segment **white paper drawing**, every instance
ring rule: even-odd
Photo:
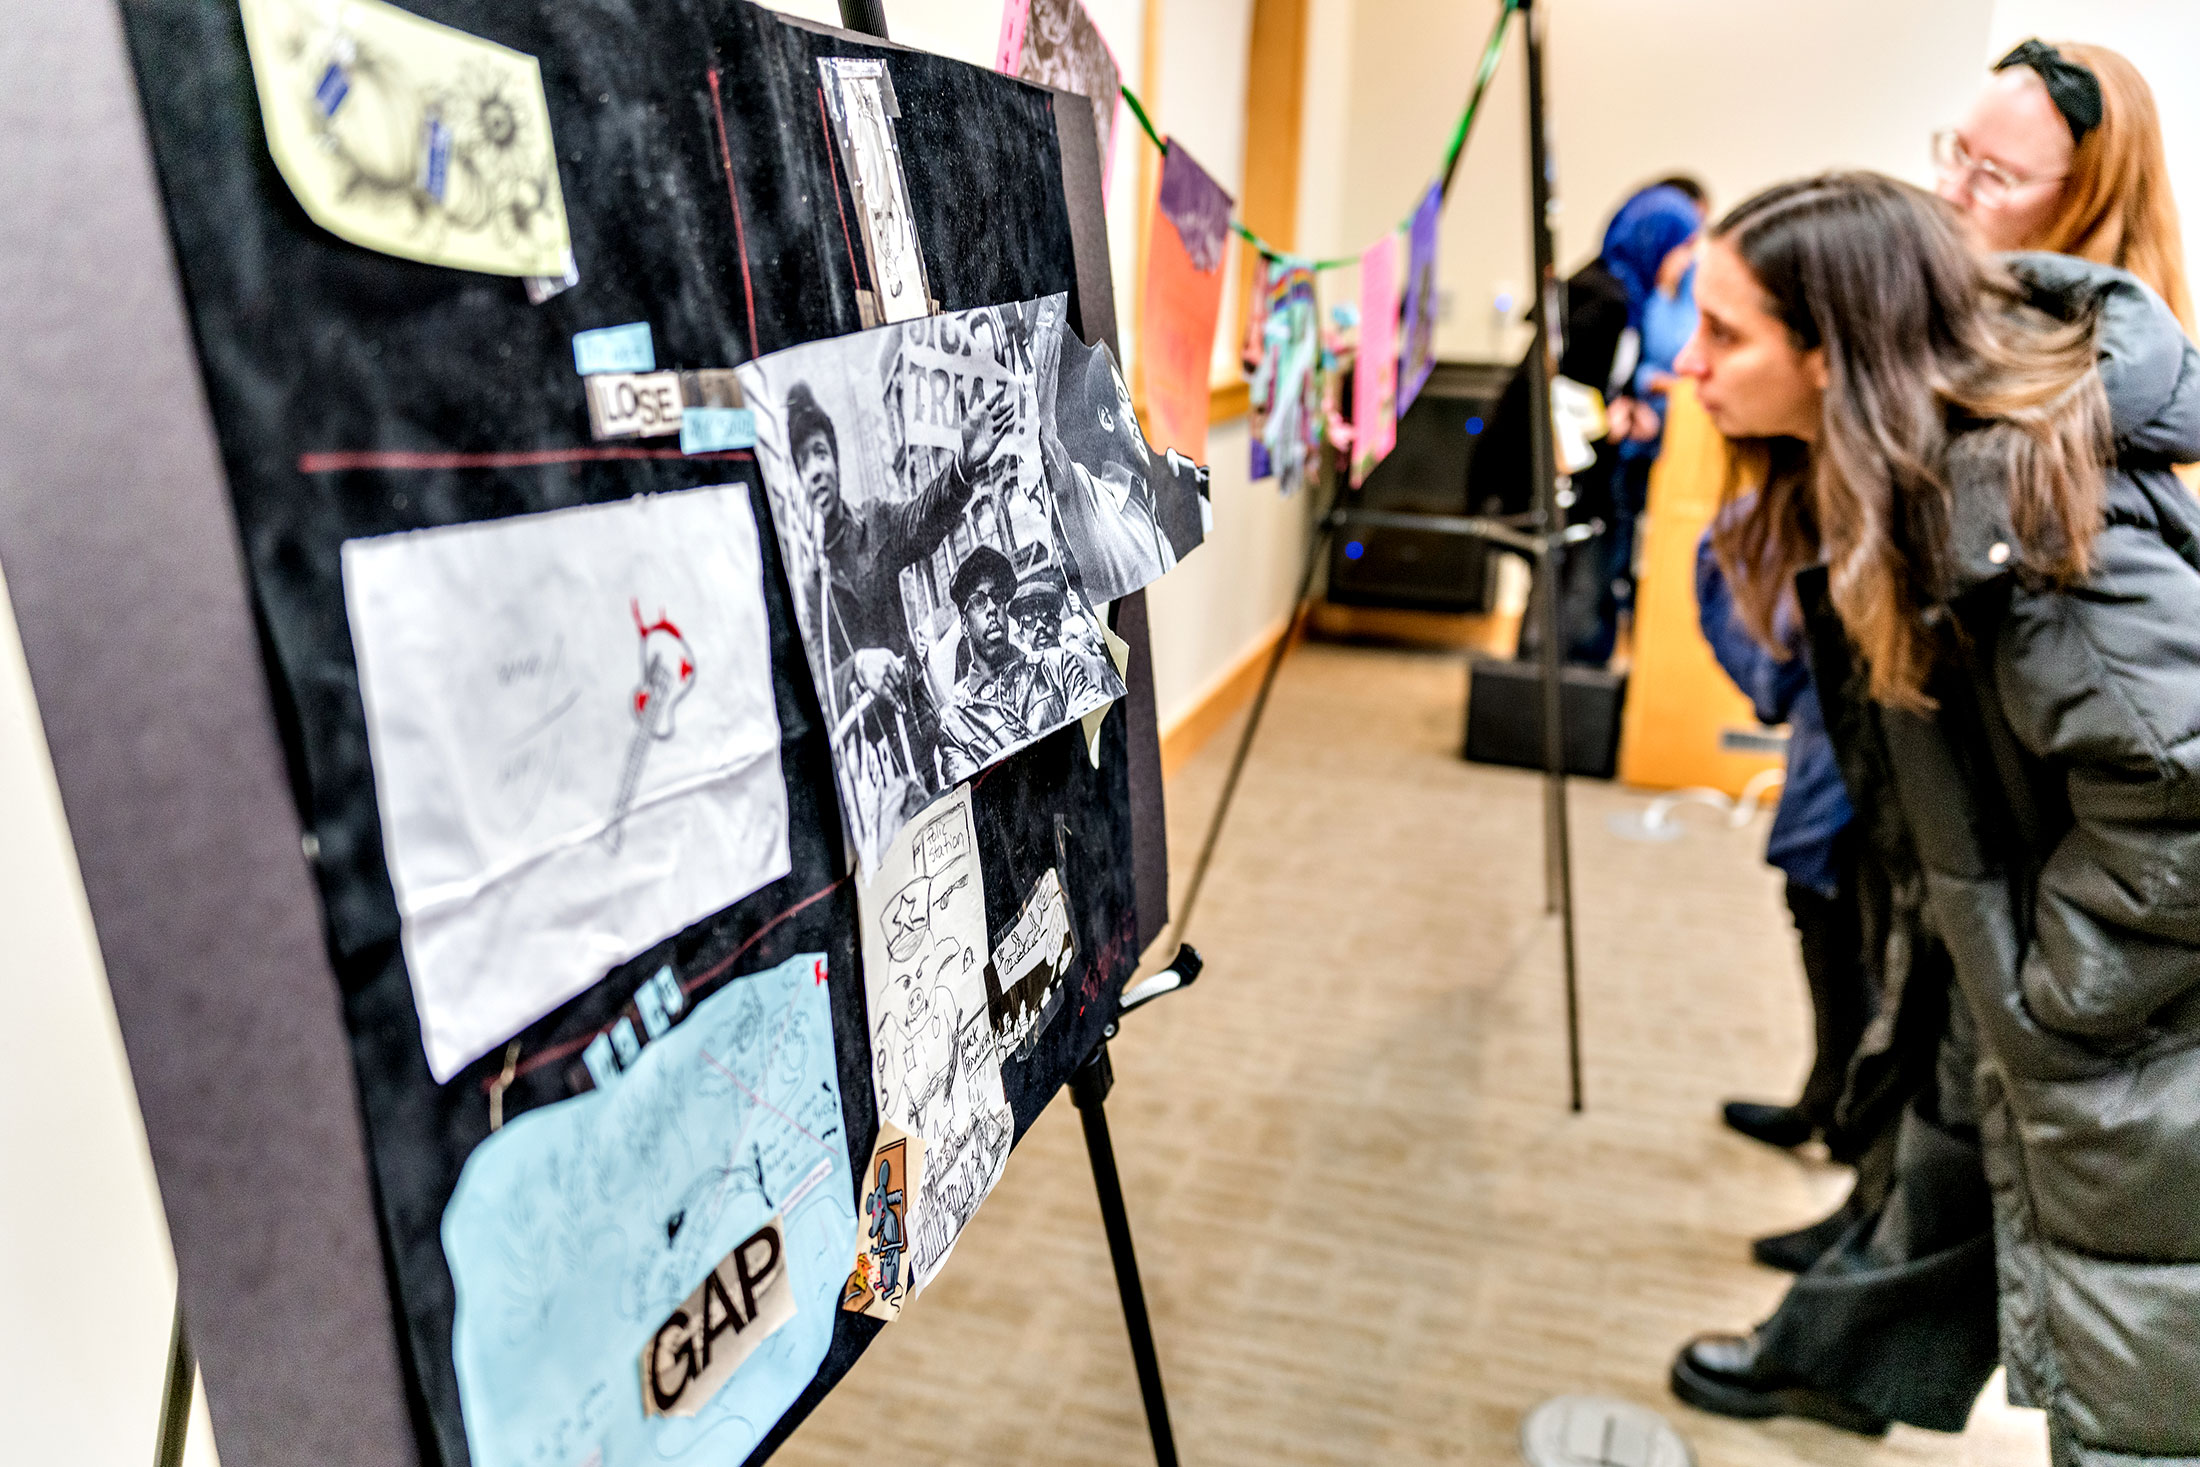
[[[789,872],[788,818],[755,524],[746,487],[737,484],[347,542],[341,558],[386,851],[429,1068],[439,1083],[638,952]]]
[[[987,943],[984,896],[967,785],[907,825],[874,874],[859,876],[858,895],[867,1005],[871,1023],[875,1090],[880,1116],[924,1139],[924,1182],[909,1220],[907,1261],[914,1291],[919,1292],[936,1276],[963,1227],[998,1180],[1009,1153],[1015,1123],[1003,1090],[984,977]]]
[[[814,1377],[829,1348],[857,1228],[824,957],[809,953],[731,983],[697,1004],[606,1087],[522,1113],[469,1155],[440,1225],[456,1297],[451,1353],[475,1467],[634,1467],[718,1467],[744,1459]],[[700,1290],[704,1308],[681,1307]]]

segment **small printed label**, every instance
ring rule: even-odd
[[[646,1415],[692,1417],[699,1412],[763,1341],[793,1318],[797,1308],[787,1266],[782,1219],[777,1215],[726,1255],[649,1339],[639,1360]]]
[[[622,1017],[613,1026],[610,1032],[611,1041],[622,1069],[631,1068],[640,1055],[641,1042],[631,1021]]]
[[[670,436],[679,432],[683,411],[678,373],[664,372],[643,375],[623,374],[590,375],[585,381],[592,436],[597,439]]]
[[[647,321],[587,330],[574,334],[572,342],[576,371],[583,376],[611,373],[646,373],[654,371],[656,366],[651,329]]]
[[[597,1089],[606,1089],[620,1073],[611,1041],[607,1034],[599,1034],[585,1047],[582,1057],[590,1078]]]
[[[679,373],[684,406],[688,408],[705,407],[738,408],[746,406],[744,394],[734,369],[690,369]]]
[[[660,968],[651,980],[651,984],[655,989],[664,1012],[669,1016],[676,1016],[681,1013],[685,1005],[685,997],[671,967],[667,965]]]
[[[683,453],[692,454],[754,447],[756,440],[754,411],[746,408],[684,407],[680,426],[680,440]]]

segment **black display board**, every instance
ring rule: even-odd
[[[306,220],[268,158],[236,10],[193,0],[126,0],[121,9],[207,394],[200,406],[182,352],[108,14],[39,22],[71,52],[77,147],[104,138],[120,170],[77,198],[120,228],[89,252],[157,293],[145,312],[89,298],[116,277],[73,273],[53,240],[9,230],[3,278],[86,306],[54,358],[80,379],[140,380],[138,436],[100,451],[70,440],[71,411],[9,414],[26,449],[0,500],[0,540],[143,1103],[225,1460],[401,1461],[387,1339],[399,1343],[414,1447],[427,1462],[466,1461],[449,1348],[452,1298],[436,1227],[466,1154],[489,1133],[488,1094],[501,1054],[435,1086],[424,1065],[377,826],[363,720],[336,564],[343,539],[718,483],[746,483],[760,524],[793,836],[791,875],[645,953],[525,1031],[506,1116],[572,1094],[571,1058],[664,962],[701,997],[796,952],[826,951],[836,974],[858,974],[853,905],[818,716],[752,460],[746,455],[605,459],[592,451],[568,342],[576,329],[647,319],[667,365],[729,366],[759,352],[856,329],[859,267],[825,204],[841,188],[815,104],[818,55],[890,57],[910,193],[933,290],[947,309],[1066,291],[1086,335],[1113,335],[1097,177],[1085,103],[957,63],[799,25],[733,0],[654,0],[629,6],[420,3],[409,8],[541,59],[582,284],[538,307],[512,281],[414,264],[344,245]],[[990,929],[998,936],[1039,874],[1060,865],[1082,955],[1070,1005],[1005,1083],[1021,1134],[1114,1017],[1116,989],[1160,924],[1159,787],[1141,604],[1117,615],[1134,644],[1133,697],[1107,720],[1097,772],[1070,729],[986,772],[974,789]],[[860,1173],[876,1128],[860,982],[832,985],[850,1161]],[[756,1454],[766,1455],[846,1370],[880,1326],[843,1313],[825,1368]],[[68,177],[51,154],[13,164],[20,199],[60,207]],[[235,519],[210,497],[209,411]],[[278,805],[271,728],[279,730],[295,818]],[[369,1178],[383,1257],[362,1256]],[[23,46],[19,96],[48,97]],[[299,838],[307,836],[318,907],[300,878]],[[24,145],[57,135],[51,117],[29,117]],[[83,674],[131,680],[87,699]],[[102,592],[92,610],[70,606],[71,587]]]

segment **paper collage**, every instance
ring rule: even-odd
[[[345,600],[358,665],[383,836],[429,1068],[439,1083],[653,943],[729,905],[790,871],[788,815],[755,521],[746,487],[730,485],[346,542],[341,553]]]
[[[899,322],[929,315],[934,308],[917,237],[893,121],[900,114],[885,61],[826,57],[818,62],[828,114],[861,226],[873,289],[868,294],[867,324]]]
[[[1001,1053],[1028,1059],[1037,1038],[1060,1010],[1075,949],[1066,900],[1057,869],[1050,869],[1039,881],[987,963],[985,971],[988,1011]]]
[[[1438,304],[1437,274],[1439,221],[1443,200],[1441,183],[1432,183],[1414,212],[1407,228],[1407,255],[1397,393],[1397,416],[1402,419],[1425,385],[1435,364],[1435,333]]]
[[[1110,48],[1079,0],[1005,0],[995,70],[1087,97],[1092,101],[1104,194],[1111,177],[1115,128],[1120,102],[1121,70]]]
[[[963,1227],[998,1180],[1012,1144],[1015,1122],[1003,1089],[985,979],[988,952],[984,893],[968,788],[963,785],[898,835],[873,873],[859,875],[857,891],[866,998],[872,1034],[874,1083],[880,1118],[924,1139],[923,1183],[907,1218],[908,1291],[921,1292],[943,1265]]]
[[[474,1467],[539,1467],[543,1464],[721,1463],[742,1461],[814,1377],[829,1347],[856,1231],[824,958],[813,953],[735,981],[697,1004],[610,1086],[520,1114],[471,1153],[443,1217],[441,1235],[457,1297],[452,1349]]]
[[[911,1295],[911,1269],[905,1261],[910,1247],[910,1219],[923,1185],[923,1139],[882,1118],[871,1161],[862,1181],[855,1265],[842,1291],[841,1308],[891,1321]]]
[[[1124,693],[1089,605],[1067,579],[1040,442],[1040,397],[1033,338],[1044,339],[1040,301],[932,316],[783,350],[736,369],[756,419],[757,451],[808,659],[826,717],[836,780],[853,843],[866,866],[875,870],[902,824],[964,779]]]
[[[1399,316],[1398,236],[1390,233],[1371,245],[1360,257],[1360,330],[1357,366],[1354,375],[1352,483],[1357,487],[1395,445],[1397,421],[1397,328]]]
[[[281,174],[310,218],[335,235],[366,248],[431,264],[512,276],[561,277],[572,271],[570,241],[544,89],[535,58],[373,0],[242,0],[242,17],[269,149]]]
[[[1322,430],[1319,322],[1312,270],[1284,259],[1268,262],[1264,289],[1250,328],[1249,355],[1256,363],[1250,387],[1253,427],[1251,478],[1277,477],[1282,493],[1296,493],[1314,468]]]
[[[1172,138],[1163,159],[1146,260],[1145,292],[1140,317],[1142,381],[1153,443],[1204,459],[1210,407],[1214,339],[1225,282],[1231,196]]]

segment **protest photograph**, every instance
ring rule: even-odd
[[[778,352],[737,369],[757,418],[757,451],[811,668],[828,723],[836,778],[856,848],[871,865],[905,821],[963,779],[1124,693],[1089,604],[1073,584],[1055,533],[1052,489],[1041,458],[1041,396],[1033,345],[1049,342],[1063,302],[1054,299],[930,316]]]

